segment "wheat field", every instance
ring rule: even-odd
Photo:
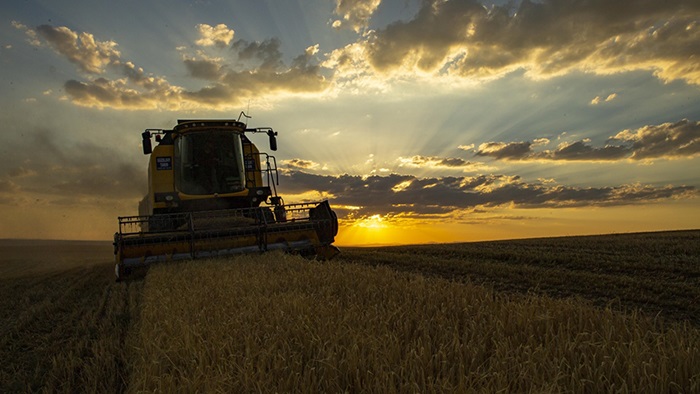
[[[135,391],[276,392],[543,392],[697,392],[700,388],[700,332],[687,325],[667,325],[636,314],[620,314],[608,309],[598,309],[576,299],[558,300],[542,296],[502,296],[484,287],[396,271],[389,268],[347,263],[318,263],[280,253],[201,262],[190,262],[152,267],[145,285],[130,389]]]
[[[128,383],[129,361],[126,354],[128,333],[140,310],[139,304],[143,280],[114,284],[114,272],[111,260],[112,246],[107,242],[68,242],[0,240],[0,361],[0,393],[47,392],[124,392]]]
[[[390,392],[519,392],[613,393],[700,392],[700,231],[675,232],[379,248],[348,248],[333,262],[319,262],[279,253],[153,265],[146,276],[115,284],[109,243],[0,241],[0,392]]]

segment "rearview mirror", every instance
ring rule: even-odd
[[[268,130],[267,133],[268,137],[269,135],[269,140],[270,148],[272,151],[276,151],[277,149],[277,143],[276,138],[277,132],[275,132],[272,130]]]
[[[151,137],[150,132],[146,131],[142,134],[142,142],[143,152],[146,156],[147,155],[152,153],[152,147],[150,137]]]

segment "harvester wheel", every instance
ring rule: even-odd
[[[115,268],[116,282],[120,282],[126,279],[130,274],[130,269],[126,267],[123,267],[122,264],[116,263]]]

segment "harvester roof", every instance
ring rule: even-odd
[[[217,119],[213,120],[209,119],[205,120],[178,119],[178,124],[174,127],[174,131],[182,131],[203,128],[219,128],[234,129],[243,133],[246,129],[246,124],[236,120]]]

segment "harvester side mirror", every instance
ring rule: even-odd
[[[269,140],[270,148],[272,151],[276,151],[277,149],[277,143],[276,138],[277,132],[275,132],[272,130],[268,130],[267,133],[268,137],[269,135]]]
[[[142,140],[143,152],[146,156],[147,155],[152,153],[152,147],[150,137],[151,137],[150,132],[146,131],[142,134]]]

